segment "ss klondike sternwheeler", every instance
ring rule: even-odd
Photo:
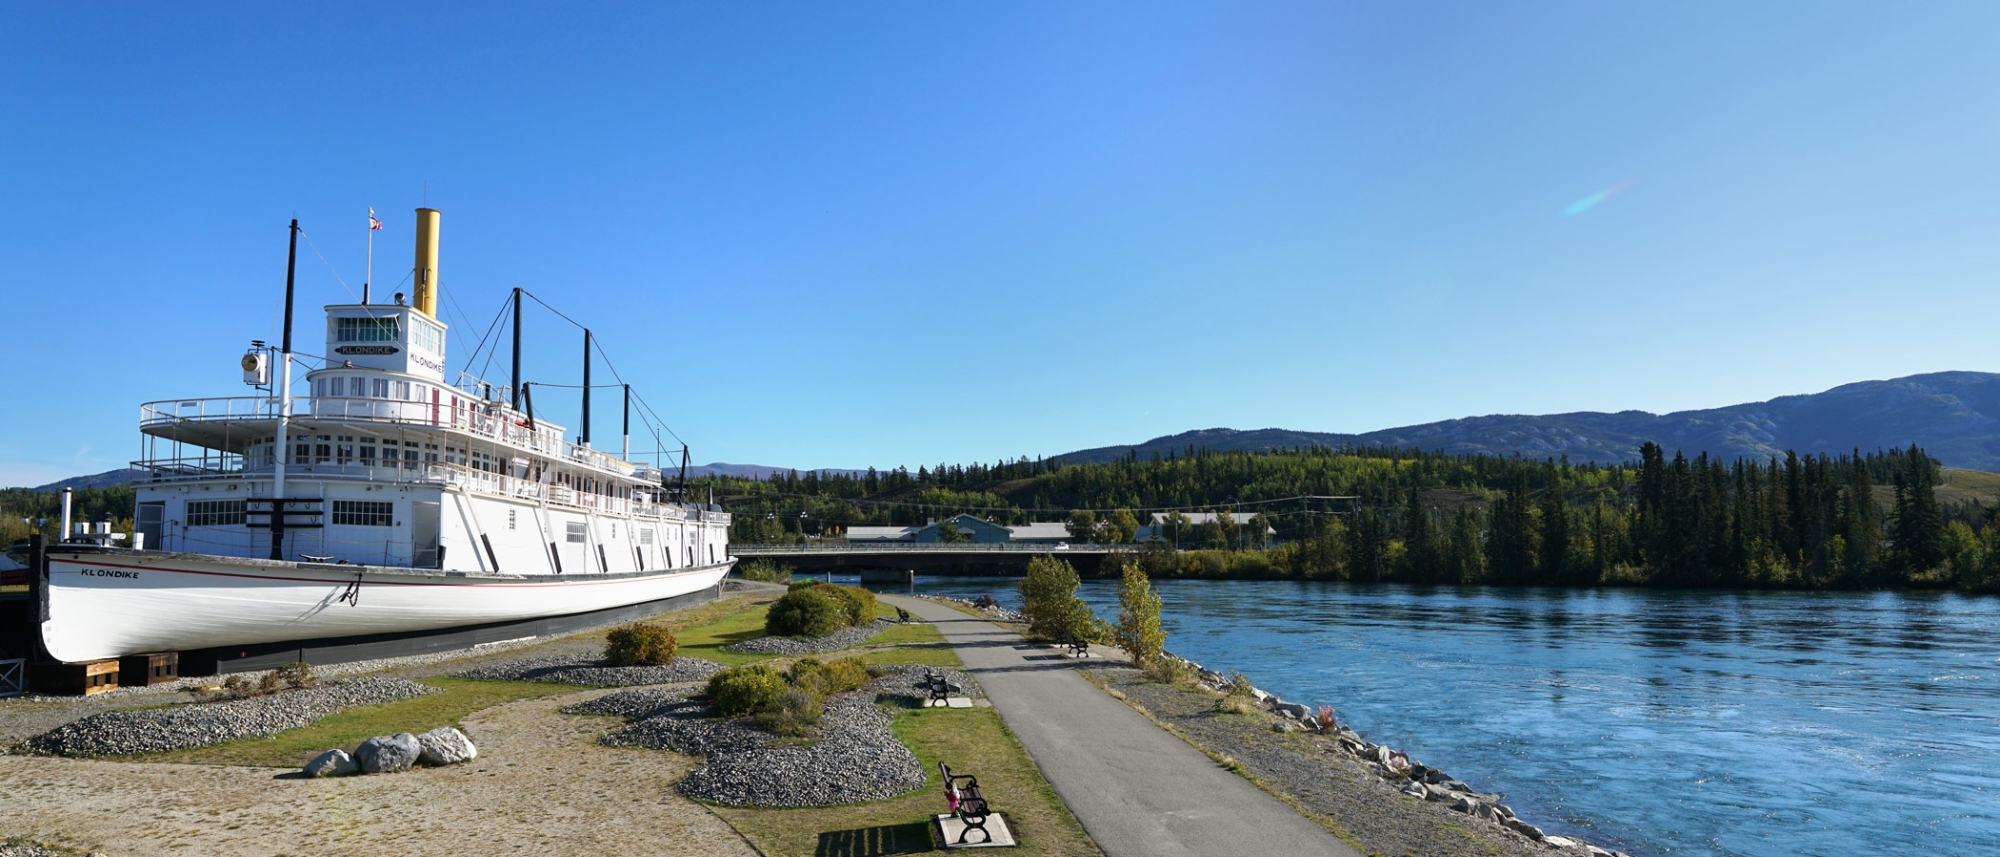
[[[229,646],[416,632],[580,614],[667,599],[717,587],[730,568],[726,514],[672,491],[662,469],[590,448],[587,435],[572,443],[560,426],[537,420],[519,377],[521,291],[514,291],[514,384],[497,387],[463,373],[446,383],[446,326],[436,318],[438,211],[419,208],[412,301],[326,305],[325,366],[305,373],[310,395],[290,396],[291,285],[288,274],[285,345],[251,350],[243,359],[244,380],[269,394],[242,398],[169,400],[142,405],[139,423],[148,456],[139,462],[132,548],[66,543],[48,548],[43,645],[54,658],[69,662]]]

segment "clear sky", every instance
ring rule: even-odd
[[[1925,371],[2000,369],[1995,275],[2000,272],[2000,3],[1161,3],[1037,3],[247,4],[235,5],[7,3],[0,12],[0,260],[9,332],[0,356],[0,486],[117,468],[135,456],[140,402],[244,394],[236,361],[250,338],[275,339],[289,218],[301,219],[299,347],[320,347],[320,304],[351,301],[363,278],[366,207],[381,211],[376,293],[394,291],[411,258],[412,209],[426,202],[444,211],[440,275],[460,360],[515,285],[528,288],[595,329],[616,363],[704,461],[884,468],[1053,453],[1209,427],[1360,431],[1476,414],[1710,407]],[[529,379],[576,383],[580,335],[547,313],[530,315]],[[550,391],[541,407],[573,425],[575,404]]]

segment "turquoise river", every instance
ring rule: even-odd
[[[1303,582],[1159,581],[1171,651],[1215,669],[1246,674],[1260,687],[1292,701],[1330,704],[1368,739],[1396,747],[1504,800],[1534,824],[1637,854],[1790,855],[1920,854],[2000,855],[2000,599],[1926,593],[1803,593],[1426,587]],[[988,593],[1014,607],[1016,578],[920,576],[915,591],[973,597]],[[1080,593],[1105,618],[1116,614],[1115,581],[1086,581]],[[907,586],[870,586],[884,592],[909,591]]]

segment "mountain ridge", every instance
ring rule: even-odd
[[[1806,453],[1866,451],[1917,444],[1952,468],[2000,471],[2000,373],[1950,371],[1840,385],[1818,393],[1787,395],[1760,402],[1658,414],[1637,410],[1539,415],[1501,414],[1467,417],[1355,434],[1314,432],[1273,428],[1244,431],[1224,428],[1194,430],[1134,444],[1097,447],[1050,457],[1077,463],[1111,461],[1135,452],[1142,457],[1193,446],[1218,451],[1253,451],[1300,446],[1387,445],[1470,454],[1522,455],[1608,463],[1637,460],[1639,445],[1649,440],[1693,456],[1703,451],[1726,458],[1783,456],[1788,450]]]

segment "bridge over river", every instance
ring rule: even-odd
[[[1085,570],[1094,569],[1109,554],[1137,552],[1140,548],[1134,545],[983,543],[861,543],[827,542],[799,544],[730,544],[730,552],[741,559],[768,559],[802,568],[852,568],[862,571],[864,580],[901,581],[918,569],[968,565],[1025,567],[1030,558],[1047,555],[1063,558]]]

